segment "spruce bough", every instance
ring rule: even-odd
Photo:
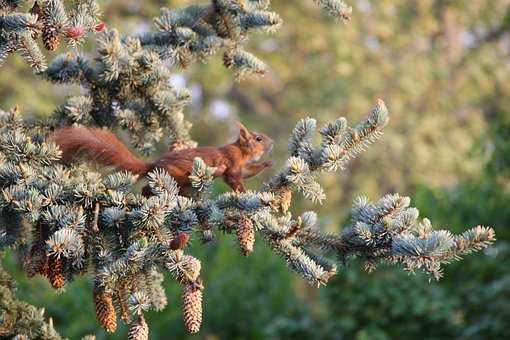
[[[184,119],[183,110],[190,97],[189,91],[171,86],[169,66],[185,68],[193,61],[203,61],[221,50],[225,66],[233,70],[237,78],[266,72],[266,64],[243,48],[248,37],[254,31],[272,32],[281,25],[281,18],[269,9],[269,1],[214,0],[209,4],[173,10],[165,9],[155,21],[155,31],[138,36],[121,37],[115,29],[99,32],[96,55],[91,59],[74,52],[58,55],[48,67],[40,63],[31,64],[37,74],[57,84],[80,84],[85,90],[82,95],[69,98],[47,122],[25,122],[16,109],[0,112],[0,249],[15,248],[22,256],[27,276],[44,275],[55,289],[61,289],[78,275],[88,273],[93,279],[92,297],[98,322],[108,332],[116,332],[119,320],[129,324],[129,339],[147,339],[150,331],[143,314],[149,309],[163,310],[168,301],[161,285],[165,271],[182,286],[182,311],[184,324],[191,333],[199,332],[202,316],[202,297],[206,284],[200,279],[201,262],[186,251],[190,239],[207,243],[219,232],[232,234],[239,241],[239,255],[249,256],[254,249],[257,233],[290,268],[313,286],[325,285],[338,270],[336,262],[327,257],[330,253],[343,262],[355,257],[363,259],[367,270],[374,270],[380,262],[389,262],[411,272],[421,269],[435,279],[441,278],[442,265],[489,245],[496,238],[491,228],[479,226],[455,236],[446,230],[434,230],[429,219],[419,219],[419,211],[410,205],[410,198],[391,193],[374,202],[362,196],[353,203],[351,224],[339,234],[324,233],[318,228],[318,216],[311,210],[295,216],[288,212],[296,192],[315,203],[323,203],[327,197],[317,180],[318,173],[344,170],[350,160],[379,138],[390,117],[383,100],[378,100],[365,118],[351,127],[343,117],[327,123],[318,130],[316,120],[306,117],[297,123],[291,134],[288,147],[290,156],[284,167],[257,191],[229,192],[213,197],[210,191],[213,171],[201,159],[196,159],[190,179],[194,190],[190,198],[179,196],[176,182],[164,170],[156,169],[146,177],[153,196],[144,198],[134,186],[137,178],[126,171],[104,175],[94,172],[83,163],[65,167],[59,163],[60,149],[47,140],[48,131],[59,125],[85,125],[127,130],[132,146],[151,154],[156,143],[168,141],[173,149],[185,149],[196,145],[190,134],[191,124]],[[2,273],[1,290],[6,297],[2,302],[2,336],[26,336],[59,339],[50,322],[44,322],[41,312],[22,312],[34,308],[14,299],[11,280]],[[13,14],[19,2],[1,1],[0,36],[1,48],[27,38],[35,18]],[[340,1],[315,1],[329,11],[343,18],[351,11]],[[63,11],[48,11],[45,20],[58,21]],[[41,2],[43,7],[65,8],[59,0]],[[77,1],[78,5],[96,8],[94,1]],[[318,146],[313,143],[318,134],[322,140]]]

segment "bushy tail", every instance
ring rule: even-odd
[[[51,138],[59,147],[62,151],[62,161],[68,164],[78,157],[84,157],[104,165],[113,166],[118,170],[124,170],[132,172],[134,174],[144,174],[151,170],[150,164],[137,157],[112,133],[106,130],[96,128],[72,127],[60,128],[52,134]]]

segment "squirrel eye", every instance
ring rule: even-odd
[[[261,142],[262,141],[262,137],[259,135],[257,136],[256,137],[256,141]]]

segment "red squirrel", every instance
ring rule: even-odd
[[[242,192],[246,191],[243,180],[255,176],[266,168],[273,165],[273,161],[260,161],[261,157],[272,149],[274,141],[265,134],[250,131],[239,122],[239,136],[236,141],[221,147],[213,147],[207,146],[167,152],[153,162],[146,162],[135,155],[112,133],[106,130],[97,128],[73,127],[60,128],[52,134],[51,139],[58,145],[62,152],[62,159],[63,163],[69,163],[81,156],[97,162],[104,165],[113,166],[118,170],[125,170],[137,175],[144,176],[155,168],[163,168],[174,178],[181,188],[181,194],[187,195],[191,187],[189,178],[195,157],[201,157],[207,165],[216,168],[214,177],[223,177],[224,181],[235,191]],[[145,191],[147,186],[144,190],[144,194],[149,194]]]

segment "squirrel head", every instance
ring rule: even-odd
[[[253,131],[249,131],[244,125],[237,121],[237,125],[239,128],[239,137],[237,142],[242,151],[246,154],[250,156],[250,160],[257,161],[266,153],[272,150],[274,143],[272,139],[265,134]]]

